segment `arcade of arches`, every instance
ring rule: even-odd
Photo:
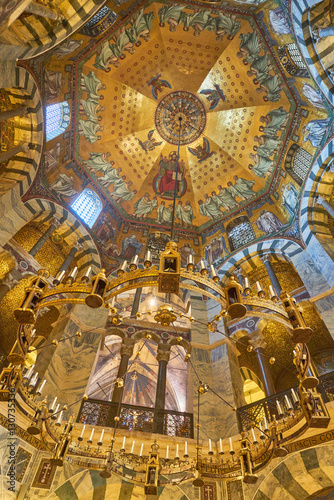
[[[207,477],[201,489],[177,471],[170,477],[159,475],[158,498],[179,500],[326,499],[334,496],[334,147],[334,8],[331,0],[228,0],[224,2],[152,0],[11,0],[0,5],[0,369],[5,368],[18,333],[13,311],[21,305],[27,286],[40,269],[48,270],[50,285],[59,273],[84,275],[90,267],[93,276],[103,268],[108,278],[115,277],[121,264],[137,257],[141,268],[148,249],[156,266],[173,229],[183,268],[192,259],[215,268],[223,287],[233,275],[255,295],[261,285],[268,299],[270,285],[278,297],[285,290],[295,299],[313,333],[307,344],[313,372],[326,387],[326,406],[332,418],[327,429],[309,429],[302,439],[290,444],[286,458],[274,458],[260,473],[256,484],[246,484],[237,476],[221,482]],[[217,330],[206,326],[222,311],[218,304],[195,287],[167,296],[148,286],[118,294],[115,307],[124,320],[117,325],[106,308],[92,309],[78,303],[46,306],[37,314],[34,351],[27,362],[40,382],[46,381],[36,401],[66,405],[63,420],[74,414],[78,436],[81,432],[87,445],[84,453],[72,447],[62,467],[51,465],[50,436],[46,431],[36,437],[27,432],[32,416],[21,395],[16,397],[15,486],[9,490],[8,404],[0,401],[1,493],[4,499],[149,499],[131,466],[104,479],[98,474],[103,462],[87,438],[96,443],[104,425],[87,423],[80,403],[86,394],[92,413],[122,406],[122,423],[116,433],[115,450],[126,438],[126,447],[145,455],[156,438],[161,456],[183,454],[186,440],[190,459],[196,457],[196,420],[200,411],[200,444],[202,456],[209,462],[209,441],[218,460],[220,444],[228,450],[229,438],[239,441],[241,428],[238,409],[253,408],[299,385],[287,323],[264,307],[248,306],[244,318],[218,317]],[[168,299],[178,316],[173,325],[162,327],[151,314]],[[109,445],[113,430],[110,422],[105,427],[101,453]],[[198,380],[213,388],[198,400]],[[167,414],[168,430],[162,428],[158,412]],[[174,123],[181,117],[181,131]]]

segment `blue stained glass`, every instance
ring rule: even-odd
[[[71,207],[82,220],[90,227],[92,227],[102,209],[102,204],[99,197],[96,193],[89,189],[85,189],[72,204]]]
[[[105,6],[100,9],[100,10],[91,20],[87,22],[85,26],[88,27],[94,26],[96,24],[102,19],[112,10]]]
[[[56,137],[62,133],[67,129],[70,119],[70,109],[67,101],[63,101],[65,102],[53,104],[46,107],[46,140],[48,141]]]

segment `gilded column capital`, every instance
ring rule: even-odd
[[[168,364],[168,362],[170,358],[170,346],[165,344],[160,344],[162,345],[158,345],[157,356],[157,360],[158,362],[162,361],[166,361]]]
[[[259,348],[263,348],[264,349],[267,345],[267,343],[264,338],[261,332],[256,331],[258,332],[253,332],[250,336],[250,343],[253,347],[255,350]]]
[[[120,356],[127,355],[130,357],[133,355],[135,340],[130,338],[123,338],[123,340],[121,345]]]

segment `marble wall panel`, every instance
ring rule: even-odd
[[[329,289],[330,287],[329,285],[317,264],[317,260],[314,261],[312,257],[306,249],[304,251],[294,255],[291,259],[298,273],[311,297],[315,296]]]
[[[87,385],[92,371],[101,339],[101,333],[86,331],[80,338],[74,337],[58,344],[51,361],[45,372],[45,377],[47,381],[45,388],[45,394],[52,394],[53,397],[57,396],[60,403],[70,405],[76,401],[80,401],[71,408],[71,413],[77,413],[81,404],[81,399],[86,392]],[[62,339],[67,338],[75,335],[78,330],[78,324],[71,319],[67,325]]]
[[[323,320],[333,339],[334,339],[334,293],[320,300],[315,302],[315,305],[319,312],[321,317]]]
[[[2,196],[0,198],[0,245],[3,246],[31,219],[32,215],[30,211],[28,211],[20,199],[19,186],[17,185],[12,190],[8,191]]]

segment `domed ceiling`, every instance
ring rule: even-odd
[[[256,5],[252,2],[192,3],[141,2],[111,1],[82,29],[53,50],[27,63],[40,81],[47,110],[65,101],[66,123],[59,135],[47,138],[43,164],[24,199],[42,196],[73,211],[72,204],[85,188],[95,191],[102,203],[102,211],[92,228],[87,228],[96,245],[104,266],[109,273],[123,260],[138,254],[141,259],[148,247],[157,259],[170,236],[173,196],[176,188],[175,237],[185,264],[190,253],[218,266],[231,254],[251,242],[278,236],[303,244],[298,225],[298,209],[305,180],[314,159],[332,132],[333,119],[331,110],[317,89],[300,54],[284,9],[273,0]],[[180,121],[181,117],[180,148],[177,177],[176,169]]]
[[[174,188],[177,192],[176,227],[192,228],[200,231],[265,196],[275,188],[280,161],[297,106],[264,37],[252,16],[236,15],[224,10],[188,9],[183,6],[152,3],[127,20],[113,33],[102,39],[77,62],[75,117],[76,123],[75,158],[91,179],[116,207],[124,219],[131,221],[140,220],[158,227],[170,225]],[[181,117],[180,149],[177,182],[175,177],[180,119]]]

